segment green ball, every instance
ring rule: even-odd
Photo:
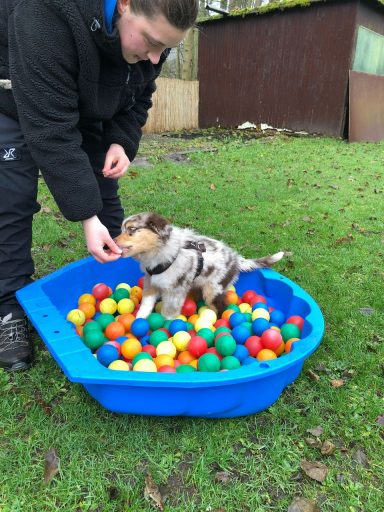
[[[225,326],[221,326],[217,328],[214,332],[214,334],[215,336],[221,333],[222,332],[226,332],[231,333],[231,329]]]
[[[227,309],[231,309],[235,311],[235,312],[239,312],[240,311],[240,307],[238,305],[234,304],[230,304],[225,308]]]
[[[90,321],[85,324],[83,328],[83,336],[84,336],[89,332],[96,330],[101,332],[102,331],[102,327],[101,326],[98,322],[94,321]]]
[[[142,359],[148,359],[153,360],[153,358],[149,353],[145,352],[141,352],[137,354],[136,354],[132,360],[132,364],[133,366],[137,363],[136,362]]]
[[[220,355],[225,356],[229,356],[231,355],[235,352],[236,348],[236,343],[235,339],[231,336],[224,335],[219,338],[216,339],[215,345],[217,350]]]
[[[151,330],[154,331],[164,326],[165,319],[164,318],[161,314],[156,312],[152,312],[147,318],[147,320],[149,324]]]
[[[186,324],[185,330],[187,331],[192,330],[194,329],[194,325],[190,322],[187,321]]]
[[[167,333],[161,330],[154,330],[150,335],[149,339],[149,343],[156,347],[163,341],[164,341],[168,340],[168,336]]]
[[[163,326],[164,328],[168,330],[172,320],[165,320]]]
[[[221,369],[233,370],[241,367],[241,364],[239,360],[235,357],[231,355],[223,358],[220,363],[221,367]]]
[[[245,322],[248,323],[252,324],[252,314],[248,312],[249,313],[244,313],[245,318]]]
[[[196,332],[197,336],[203,337],[207,342],[208,347],[212,347],[214,344],[214,340],[215,334],[211,329],[207,328],[203,328]]]
[[[118,302],[122,299],[126,298],[130,298],[130,293],[127,289],[123,288],[119,288],[113,292],[113,297],[116,302]]]
[[[205,353],[199,358],[198,363],[198,369],[199,371],[210,372],[216,372],[220,370],[220,360],[215,354],[209,353]]]
[[[205,301],[201,299],[201,301],[200,299],[197,303],[197,310],[199,310],[201,306],[202,307],[206,305]]]
[[[85,334],[84,339],[84,344],[93,351],[97,349],[104,344],[105,340],[104,333],[100,330],[99,330],[94,329]]]
[[[281,330],[281,334],[284,341],[285,342],[289,340],[291,338],[300,338],[300,329],[294,324],[287,324],[287,323],[282,325]]]
[[[101,313],[96,319],[96,320],[100,325],[103,330],[112,322],[115,321],[115,318],[113,314],[107,313]]]
[[[195,372],[196,370],[193,366],[186,364],[181,364],[176,368],[176,372],[179,373],[188,373]]]

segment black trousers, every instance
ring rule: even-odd
[[[0,113],[0,317],[4,315],[10,307],[17,305],[15,292],[29,282],[34,272],[34,265],[31,254],[33,215],[41,209],[37,201],[38,175],[38,169],[29,152],[18,122]],[[98,182],[103,202],[103,210],[98,215],[99,219],[108,229],[113,238],[119,234],[124,214],[118,194],[118,185],[117,180],[105,179],[101,172],[104,165],[105,155],[102,142],[102,123],[93,123],[79,127],[83,137],[83,143],[82,148],[87,154]]]

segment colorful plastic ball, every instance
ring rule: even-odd
[[[169,331],[172,337],[176,332],[181,331],[185,331],[186,329],[186,323],[184,320],[178,319],[176,319],[171,321],[169,327]]]
[[[256,357],[259,351],[263,349],[264,348],[261,342],[261,338],[258,336],[250,336],[246,341],[244,346],[248,349],[249,353],[252,357]]]
[[[141,337],[145,335],[149,332],[150,328],[150,326],[147,320],[143,318],[136,318],[131,325],[131,329],[130,329],[132,333],[133,334],[138,337]]]
[[[111,294],[109,286],[108,286],[104,283],[98,283],[92,287],[92,294],[96,299],[101,301],[106,298]]]
[[[124,358],[129,360],[133,359],[136,355],[137,354],[141,352],[143,348],[140,343],[137,339],[127,339],[121,346],[121,353]]]
[[[203,316],[199,316],[195,322],[194,325],[195,330],[198,331],[204,328],[212,329],[212,323],[208,317],[206,318]]]
[[[250,305],[256,304],[254,303],[260,302],[266,304],[267,304],[267,299],[263,296],[258,294],[257,293],[253,299],[252,300],[252,304]]]
[[[270,322],[280,327],[284,322],[285,320],[285,316],[283,312],[275,309],[270,314]]]
[[[284,349],[285,352],[287,353],[291,352],[292,348],[292,344],[295,342],[300,340],[300,338],[290,338],[290,339],[286,341]]]
[[[244,314],[240,312],[236,312],[230,316],[229,321],[230,327],[234,328],[235,326],[240,324],[244,322],[245,320]]]
[[[155,312],[152,312],[147,318],[147,320],[149,324],[151,330],[154,331],[162,327],[163,327],[165,320],[163,316],[159,313]]]
[[[220,363],[221,369],[224,369],[231,370],[240,368],[241,364],[239,360],[235,357],[231,355],[230,356],[226,356],[222,359]]]
[[[130,298],[122,298],[117,304],[117,310],[119,314],[122,314],[131,313],[135,310],[135,305],[134,301]]]
[[[111,298],[105,298],[100,302],[99,307],[100,312],[103,313],[114,314],[117,310],[117,304],[115,300]]]
[[[122,288],[127,290],[130,291],[131,287],[128,283],[121,282],[123,283],[119,283],[115,288],[115,290],[121,289]]]
[[[150,337],[148,333],[147,335],[145,335],[140,338],[140,342],[142,346],[148,345],[149,343],[149,341]]]
[[[198,359],[198,363],[197,367],[199,371],[210,372],[216,372],[220,370],[220,359],[214,354],[210,353],[206,353],[203,355]]]
[[[149,344],[142,347],[142,351],[147,353],[151,355],[153,359],[155,356],[156,358],[156,347],[153,345]]]
[[[235,352],[233,354],[234,358],[235,357],[241,362],[245,359],[250,355],[249,351],[245,345],[237,344]]]
[[[250,304],[251,302],[257,294],[256,293],[254,290],[246,290],[241,297],[241,300],[245,303],[246,303]]]
[[[132,365],[134,366],[139,360],[144,359],[148,359],[153,360],[153,359],[152,355],[147,352],[142,351],[142,352],[137,353],[132,359]]]
[[[196,332],[196,335],[204,338],[207,342],[208,347],[210,347],[214,345],[214,343],[215,333],[209,328],[202,328]]]
[[[292,323],[286,323],[281,326],[281,334],[283,338],[284,341],[288,341],[291,338],[299,338],[300,336],[300,330],[298,326]]]
[[[208,348],[206,353],[210,353],[216,355],[219,359],[220,360],[221,360],[223,356],[218,352],[215,346]]]
[[[239,305],[235,304],[231,304],[227,305],[226,311],[227,310],[231,310],[235,312],[240,312],[240,308]]]
[[[268,305],[262,302],[257,302],[253,304],[251,308],[253,312],[256,309],[266,309],[264,310],[268,311]]]
[[[85,313],[79,309],[77,308],[76,308],[69,311],[66,317],[67,321],[71,322],[72,323],[76,326],[78,326],[83,325],[86,319]]]
[[[196,302],[192,299],[188,297],[185,300],[181,310],[181,313],[187,317],[188,317],[196,313],[197,307]]]
[[[251,356],[249,356],[242,361],[242,365],[245,366],[257,363],[258,362],[256,358]]]
[[[225,299],[224,300],[226,305],[231,304],[237,304],[239,299],[239,298],[236,292],[232,290],[228,290],[225,295]]]
[[[188,332],[184,331],[177,331],[172,338],[172,341],[178,351],[181,352],[187,349],[188,344],[191,338],[191,336]]]
[[[180,364],[188,364],[195,359],[195,355],[194,357],[188,350],[183,350],[185,351],[180,352],[177,357],[177,362],[178,360]]]
[[[287,324],[293,324],[297,326],[300,330],[300,332],[303,328],[304,324],[305,321],[304,318],[298,315],[293,315],[289,317],[288,317],[286,321]]]
[[[216,328],[224,326],[228,328],[230,328],[230,325],[228,320],[226,319],[220,318],[222,319],[218,319],[216,323],[215,321],[214,327]]]
[[[215,346],[219,354],[225,357],[231,355],[235,352],[236,348],[236,342],[235,340],[232,336],[226,335],[219,337],[215,342]]]
[[[196,371],[196,368],[188,364],[182,364],[176,367],[176,373],[191,373]]]
[[[256,318],[252,323],[252,330],[255,335],[260,336],[264,331],[270,327],[269,323],[266,319],[262,318]]]
[[[104,344],[98,349],[96,353],[97,357],[97,360],[104,366],[108,367],[112,361],[113,361],[117,360],[119,356],[117,348],[111,345]]]
[[[130,296],[130,291],[125,288],[119,288],[114,291],[113,296],[115,301],[118,302],[123,299],[131,297]]]
[[[285,345],[284,341],[282,341],[279,347],[273,351],[275,352],[277,356],[279,356],[285,352]]]
[[[173,359],[176,355],[176,348],[174,344],[170,341],[166,340],[167,341],[163,341],[157,345],[156,350],[156,354],[157,356],[162,355],[168,355],[172,357]]]
[[[173,366],[165,365],[160,367],[159,366],[158,371],[160,373],[176,373],[176,368]]]
[[[251,336],[252,332],[250,328],[246,325],[242,324],[235,326],[232,331],[232,335],[236,342],[236,343],[240,344],[244,344],[247,339]]]
[[[85,315],[86,319],[90,319],[93,318],[96,312],[96,309],[94,304],[83,302],[78,305],[78,309],[80,309]]]
[[[123,324],[126,330],[126,332],[130,331],[131,326],[134,320],[135,320],[135,316],[131,313],[122,313],[124,314],[120,314],[116,319],[118,319],[116,320]]]
[[[163,366],[170,366],[174,367],[174,361],[173,357],[167,354],[160,354],[159,356],[158,354],[154,360],[155,363],[157,368],[158,369]]]
[[[102,331],[98,330],[91,330],[85,334],[83,340],[85,345],[92,350],[92,351],[97,349],[103,345],[106,340],[104,335]]]
[[[208,308],[201,312],[201,318],[207,319],[211,324],[212,326],[217,320],[217,314],[211,309]]]
[[[115,360],[109,364],[108,368],[112,370],[129,371],[130,371],[130,367],[129,367],[128,363],[122,360]]]
[[[278,358],[275,352],[269,349],[265,348],[263,348],[257,355],[257,360],[260,361],[266,361],[274,359]]]
[[[263,318],[267,320],[268,321],[270,321],[270,314],[266,309],[262,308],[257,308],[252,311],[252,320],[254,320],[258,318]]]
[[[89,303],[94,305],[96,304],[96,300],[94,296],[93,295],[89,293],[85,293],[80,296],[78,300],[78,305],[80,305],[82,303]]]
[[[194,356],[196,357],[200,357],[202,355],[206,352],[208,348],[208,344],[206,340],[202,337],[200,336],[193,336],[190,340],[187,347],[188,351]]]
[[[261,336],[261,342],[263,345],[263,347],[274,351],[279,348],[283,340],[281,333],[278,331],[270,328],[264,331]]]
[[[124,336],[125,332],[125,327],[120,322],[116,321],[115,321],[108,324],[104,331],[105,336],[110,340],[114,340],[120,336]]]
[[[92,320],[92,321],[85,323],[83,327],[83,336],[92,330],[97,330],[101,332],[102,331],[102,327],[99,322]]]
[[[134,285],[136,286],[131,287],[130,293],[130,297],[133,298],[137,298],[140,303],[141,300],[143,291],[141,287]]]
[[[114,340],[109,340],[105,342],[104,345],[108,345],[113,346],[117,349],[118,353],[118,357],[120,357],[121,353],[121,345],[118,341]]]
[[[248,303],[242,302],[239,306],[239,311],[242,313],[250,313],[252,312],[252,308],[251,307]]]
[[[157,347],[159,343],[168,340],[169,337],[167,333],[161,329],[158,329],[154,331],[150,334],[149,343],[155,347]]]
[[[157,368],[155,363],[153,360],[145,359],[141,359],[133,366],[133,370],[135,371],[148,372],[157,372]]]

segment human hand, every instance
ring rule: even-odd
[[[111,144],[111,145],[106,155],[104,166],[102,170],[104,177],[109,178],[116,179],[122,177],[126,172],[130,164],[130,161],[125,152],[123,147],[118,144]]]
[[[107,229],[100,221],[97,216],[90,217],[92,218],[87,219],[82,222],[86,240],[88,252],[99,262],[102,263],[110,262],[120,258],[122,251],[116,244],[111,237]]]

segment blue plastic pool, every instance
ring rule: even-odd
[[[258,412],[268,407],[276,401],[286,386],[292,383],[298,376],[305,360],[320,344],[324,331],[324,321],[321,311],[312,297],[296,284],[277,272],[267,269],[241,274],[235,288],[240,295],[248,288],[266,296],[269,305],[281,310],[287,315],[300,315],[306,318],[301,341],[293,345],[293,350],[288,354],[267,362],[260,362],[227,372],[210,373],[200,372],[176,374],[115,371],[102,367],[75,332],[72,325],[66,321],[67,312],[75,307],[79,296],[90,291],[96,282],[104,282],[113,287],[122,282],[136,284],[141,272],[137,263],[131,259],[120,259],[116,262],[102,265],[90,257],[69,265],[25,287],[16,294],[19,301],[52,355],[69,380],[82,384],[89,394],[108,410],[119,413],[166,416],[192,416],[212,418],[244,416]]]

